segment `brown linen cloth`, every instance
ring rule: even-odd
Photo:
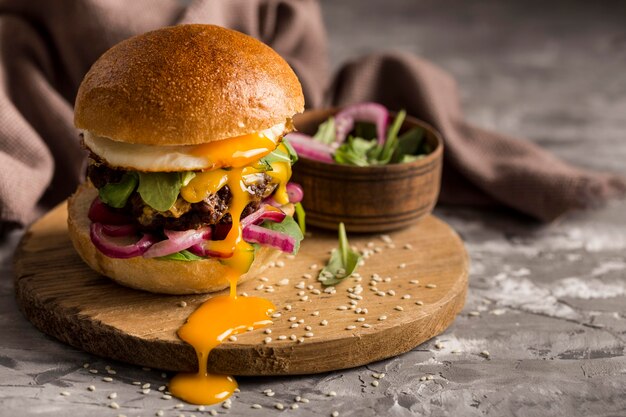
[[[498,204],[507,206],[542,220],[551,220],[571,209],[589,206],[625,190],[624,181],[614,176],[581,170],[565,164],[526,140],[511,138],[474,127],[464,122],[454,81],[442,70],[409,54],[372,55],[344,66],[329,87],[328,61],[325,32],[318,3],[313,0],[196,0],[185,6],[176,0],[153,1],[149,0],[55,0],[0,0],[0,220],[3,225],[24,225],[47,208],[67,197],[83,178],[85,157],[72,122],[72,104],[81,79],[98,56],[116,43],[133,35],[164,26],[182,23],[212,23],[242,31],[262,40],[286,58],[301,79],[308,108],[331,104],[344,104],[366,100],[377,101],[393,109],[405,108],[409,113],[425,120],[440,130],[446,140],[444,178],[441,201],[466,204]]]

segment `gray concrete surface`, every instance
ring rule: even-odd
[[[160,373],[97,358],[56,342],[35,330],[18,312],[13,297],[10,261],[19,233],[2,243],[0,274],[0,416],[34,415],[153,416],[160,409],[167,416],[207,415],[210,408],[227,415],[329,415],[336,410],[342,416],[407,415],[460,416],[626,416],[626,202],[620,201],[593,212],[575,213],[543,228],[506,213],[444,208],[436,212],[463,235],[473,262],[466,310],[443,335],[402,356],[357,369],[312,376],[269,378],[239,378],[241,390],[233,399],[231,408],[211,407],[202,412],[187,404],[176,410],[177,400],[162,400],[153,389],[166,382]],[[414,51],[450,70],[459,80],[468,117],[483,126],[529,137],[568,160],[589,167],[626,171],[626,2],[540,1],[488,1],[328,0],[323,2],[331,40],[333,65],[372,50],[398,48]],[[277,411],[273,405],[279,402],[289,408],[297,395],[310,400],[294,410]],[[107,364],[117,371],[112,383],[101,381]],[[153,392],[144,396],[132,382],[152,383]],[[81,367],[86,361],[101,372],[95,376]],[[374,388],[372,372],[387,374]],[[263,395],[265,388],[277,392],[273,398]],[[113,400],[122,407],[118,410],[107,407]],[[253,403],[262,404],[263,410],[250,409]],[[489,350],[489,360],[479,354]],[[106,397],[116,391],[116,400]],[[325,395],[335,390],[335,398]]]

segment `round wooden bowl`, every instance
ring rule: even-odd
[[[400,131],[403,132],[413,127],[420,126],[425,130],[425,138],[434,150],[425,157],[414,162],[366,167],[326,163],[304,158],[300,158],[294,166],[293,181],[301,184],[304,190],[304,198],[302,203],[306,211],[307,224],[326,229],[336,230],[339,222],[343,222],[349,232],[361,232],[368,233],[392,231],[408,226],[431,212],[437,200],[440,188],[443,148],[443,142],[440,134],[429,125],[408,115]],[[330,116],[336,113],[339,109],[334,108],[308,111],[296,117],[294,123],[298,131],[311,135],[315,133],[318,126]]]

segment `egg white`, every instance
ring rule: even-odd
[[[213,164],[209,157],[194,155],[193,151],[201,145],[157,146],[134,144],[119,142],[109,138],[95,135],[86,130],[82,131],[84,143],[90,150],[101,158],[110,166],[149,172],[167,172],[200,170],[211,168]],[[283,134],[286,123],[282,123],[260,132],[270,139],[274,139]]]

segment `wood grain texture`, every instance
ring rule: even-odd
[[[454,231],[436,217],[428,216],[413,227],[393,234],[387,240],[378,235],[352,236],[351,243],[361,249],[369,247],[371,254],[359,271],[363,278],[361,283],[350,277],[337,286],[334,294],[325,293],[316,279],[316,270],[326,262],[329,250],[336,246],[336,235],[316,230],[304,242],[298,256],[270,268],[265,275],[242,284],[237,292],[263,296],[273,301],[281,314],[270,327],[272,342],[265,344],[262,340],[269,335],[262,330],[241,334],[236,342],[227,342],[212,351],[209,360],[210,371],[239,375],[270,375],[315,373],[357,366],[403,353],[445,330],[463,307],[467,288],[468,260],[463,244]],[[18,304],[28,319],[44,332],[74,346],[102,356],[141,365],[170,370],[195,370],[197,365],[193,348],[178,339],[176,332],[191,312],[211,295],[173,296],[152,294],[120,286],[89,269],[74,251],[66,233],[66,204],[59,206],[34,224],[22,240],[15,257],[15,285]],[[371,274],[379,274],[381,282],[370,285]],[[304,338],[303,343],[290,340],[291,334]],[[367,314],[356,314],[358,308],[367,308]],[[376,294],[372,288],[385,293],[384,297]],[[187,302],[186,308],[178,306],[181,301]],[[328,320],[327,327],[320,324],[321,320]],[[304,337],[307,332],[315,333],[312,337]],[[363,289],[357,298],[359,283]],[[279,340],[280,335],[288,336],[286,340]]]
[[[363,167],[338,164],[330,164],[302,158],[295,165],[292,180],[302,185],[305,191],[303,204],[307,211],[307,223],[330,230],[336,230],[338,222],[344,222],[348,230],[354,232],[387,232],[412,225],[421,218],[431,213],[437,200],[440,188],[443,153],[443,141],[439,133],[426,123],[408,116],[400,132],[419,126],[425,130],[425,139],[434,150],[421,159],[408,163]],[[297,130],[309,134],[314,134],[321,123],[337,112],[337,108],[318,110],[311,110],[295,117],[294,122]]]

